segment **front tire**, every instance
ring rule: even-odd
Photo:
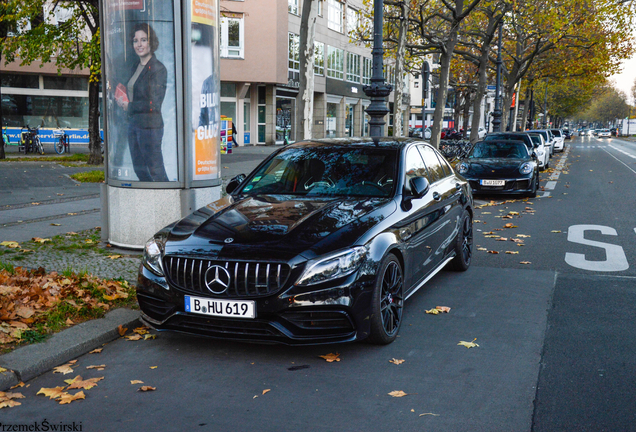
[[[63,154],[65,149],[63,138],[60,138],[54,145],[55,152],[58,154]]]
[[[460,229],[456,239],[455,248],[456,256],[450,263],[450,269],[457,271],[466,271],[470,266],[472,258],[473,248],[473,227],[472,218],[468,210],[464,210],[462,217]]]
[[[382,261],[375,283],[372,298],[372,304],[371,331],[368,341],[373,344],[384,345],[388,344],[394,341],[398,335],[402,320],[404,303],[403,288],[404,282],[402,269],[398,260],[395,255],[389,254]]]

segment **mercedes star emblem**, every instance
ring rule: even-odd
[[[223,294],[228,288],[230,284],[230,274],[227,269],[219,265],[213,265],[206,270],[205,277],[205,283],[208,290],[214,294]]]
[[[223,241],[226,243],[231,243],[235,240],[232,238],[227,238]]]

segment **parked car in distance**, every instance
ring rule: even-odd
[[[477,135],[480,140],[484,138],[487,134],[486,128],[480,127],[478,129]],[[471,129],[468,129],[468,137],[470,137],[471,131]]]
[[[611,138],[611,131],[608,129],[602,129],[598,131],[597,137],[599,138],[608,137],[606,138]]]
[[[528,135],[530,136],[534,144],[534,150],[537,156],[539,164],[539,168],[543,170],[549,168],[549,163],[550,159],[545,143],[544,139],[542,135],[538,133],[529,133]]]
[[[561,130],[559,129],[550,129],[550,132],[554,135],[555,139],[554,146],[554,150],[555,152],[559,151],[560,152],[564,151],[565,144],[564,143],[565,138]]]
[[[535,145],[531,138],[529,134],[525,132],[495,132],[487,135],[484,139],[486,141],[496,140],[521,141],[526,145],[531,154],[534,149]]]
[[[547,149],[548,153],[550,157],[553,155],[554,151],[554,144],[553,137],[549,130],[543,129],[540,129],[536,130],[530,130],[525,132],[528,133],[540,133],[544,138],[544,143]]]
[[[496,140],[478,141],[466,158],[461,160],[457,166],[458,172],[466,178],[469,182],[474,194],[518,194],[535,197],[539,188],[539,168],[536,158],[522,141]]]
[[[462,272],[470,267],[473,244],[473,200],[470,186],[432,146],[418,139],[382,138],[328,139],[293,143],[274,152],[250,174],[234,177],[227,185],[225,197],[160,230],[146,244],[137,282],[137,296],[143,321],[154,328],[227,339],[297,345],[344,342],[366,339],[375,344],[387,344],[396,339],[404,317],[405,301],[445,266]],[[420,314],[419,308],[409,313]]]

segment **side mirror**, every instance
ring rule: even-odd
[[[410,180],[410,184],[411,190],[415,198],[420,198],[424,196],[428,191],[430,187],[428,180],[424,177],[415,177]]]
[[[246,177],[245,174],[239,174],[231,179],[226,186],[226,194],[230,194],[237,189],[240,184],[244,181]]]

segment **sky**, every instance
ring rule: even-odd
[[[634,101],[631,95],[631,89],[634,84],[636,77],[636,56],[630,59],[623,62],[622,67],[622,73],[614,75],[610,78],[616,82],[616,87],[620,90],[624,92],[628,95],[628,100],[634,105]]]

